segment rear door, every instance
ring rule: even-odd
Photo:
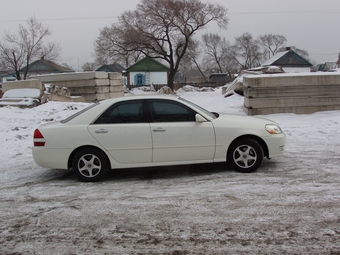
[[[150,163],[152,160],[152,139],[150,129],[150,125],[145,114],[145,108],[142,100],[131,100],[118,103],[113,105],[104,112],[94,123],[89,126],[89,131],[91,134],[107,151],[117,162],[129,164],[138,163]]]

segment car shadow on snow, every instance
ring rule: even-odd
[[[232,168],[229,164],[225,162],[219,163],[196,164],[188,165],[165,166],[155,167],[144,167],[140,168],[118,169],[110,170],[107,174],[100,182],[144,180],[171,179],[187,177],[206,176],[214,174],[229,173],[234,173],[238,175],[243,173],[238,173],[232,169]],[[72,170],[55,170],[55,168],[49,176],[50,177],[48,181],[58,180],[73,181],[77,182],[79,181],[73,173]],[[277,166],[276,162],[269,160],[264,160],[262,166],[256,171],[257,173],[272,172],[277,171]],[[51,179],[51,175],[53,176]]]
[[[110,170],[107,174],[101,181],[102,182],[120,181],[143,180],[168,179],[175,178],[182,178],[186,176],[201,176],[214,174],[221,173],[228,171],[233,171],[231,167],[226,163],[210,163],[208,164],[180,165],[176,166],[145,167],[139,168],[118,169]],[[60,181],[73,182],[79,182],[79,181],[71,169],[69,170],[50,169],[44,172],[43,176],[40,175],[39,180],[33,183]]]
[[[231,167],[226,163],[211,163],[209,164],[204,164],[184,165],[172,166],[150,167],[141,168],[121,169],[113,170],[109,171],[107,175],[103,181],[128,180],[134,179],[145,180],[163,179],[174,178],[180,178],[188,176],[198,176],[207,175],[226,172],[227,171],[233,171]]]

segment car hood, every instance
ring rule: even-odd
[[[218,118],[211,120],[215,127],[216,126],[232,127],[236,128],[249,129],[249,130],[259,128],[257,129],[262,129],[264,130],[266,124],[277,124],[277,123],[271,120],[265,118],[250,116],[243,115],[229,114],[225,114],[221,113]]]

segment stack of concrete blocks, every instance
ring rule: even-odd
[[[111,98],[123,96],[124,95],[122,74],[118,73],[96,72],[85,72],[81,73],[68,73],[62,74],[42,75],[30,77],[34,79],[38,79],[44,84],[51,84],[60,88],[67,87],[70,91],[72,96],[80,96],[84,97],[87,102],[93,102]]]
[[[308,114],[320,111],[340,110],[340,74],[334,73],[318,73],[284,74],[253,76],[244,77],[243,85],[244,99],[244,105],[243,110],[249,115],[263,115],[279,113],[285,113]]]

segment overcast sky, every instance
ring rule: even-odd
[[[229,26],[227,30],[220,31],[212,25],[205,31],[219,34],[234,44],[234,38],[245,32],[249,32],[255,37],[269,33],[283,35],[287,37],[287,46],[293,46],[307,50],[312,60],[321,63],[328,61],[336,61],[340,50],[340,0],[286,0],[282,1],[276,0],[209,0],[210,3],[218,3],[228,8]],[[1,5],[0,26],[0,39],[3,39],[5,31],[14,34],[18,34],[18,25],[23,24],[31,17],[35,17],[53,32],[48,40],[59,44],[62,49],[59,63],[66,63],[78,71],[85,62],[94,62],[92,55],[94,42],[99,34],[99,29],[108,26],[117,21],[117,17],[125,10],[134,10],[140,0],[98,0],[94,1],[78,0],[14,0],[0,0]]]

